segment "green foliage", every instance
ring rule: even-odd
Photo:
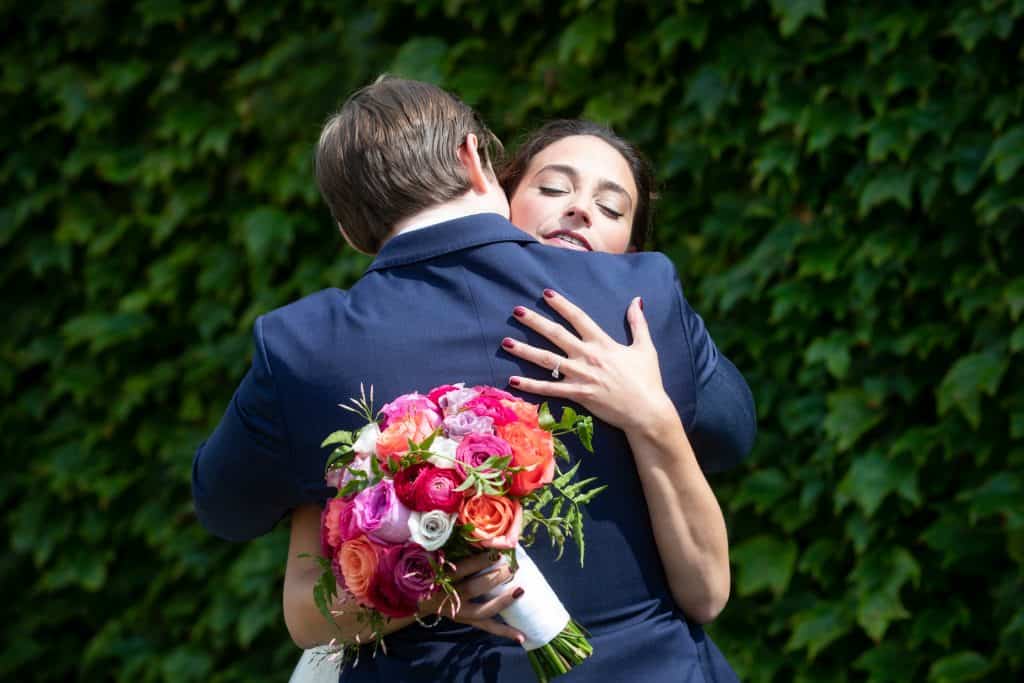
[[[723,349],[748,376],[758,401],[759,440],[750,464],[714,483],[729,521],[738,590],[711,632],[745,680],[1014,681],[1024,667],[1024,497],[1024,364],[1024,239],[1024,93],[1020,86],[1024,1],[916,3],[727,0],[721,3],[525,2],[508,5],[435,0],[364,3],[311,1],[292,6],[269,2],[4,3],[0,177],[0,297],[10,327],[0,344],[3,475],[0,486],[9,549],[0,571],[6,593],[0,675],[9,680],[280,681],[297,659],[279,610],[286,530],[240,547],[212,539],[195,523],[188,486],[192,453],[219,418],[249,361],[251,324],[259,313],[323,287],[352,285],[369,261],[344,247],[315,191],[310,158],[320,122],[353,90],[384,70],[434,80],[461,93],[506,140],[551,116],[592,116],[611,123],[650,154],[662,181],[655,246],[675,259],[688,295]]]

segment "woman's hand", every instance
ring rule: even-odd
[[[522,588],[508,588],[496,596],[482,603],[472,602],[476,598],[482,596],[510,581],[514,575],[507,563],[497,565],[491,554],[486,552],[464,558],[456,562],[453,574],[458,600],[448,597],[442,591],[429,600],[420,604],[420,616],[436,614],[499,636],[514,640],[521,644],[525,641],[524,635],[516,629],[493,618],[524,594]]]
[[[510,376],[509,383],[514,387],[530,393],[568,399],[580,404],[594,416],[625,431],[652,427],[667,416],[669,420],[676,416],[675,407],[664,390],[658,360],[642,310],[642,299],[634,298],[626,312],[632,335],[632,344],[620,345],[602,330],[583,310],[552,290],[544,290],[545,302],[572,326],[579,336],[573,334],[562,325],[521,306],[512,311],[521,323],[543,336],[564,352],[565,356],[508,338],[501,343],[508,353],[550,370],[558,369],[561,381],[541,381],[518,376]]]

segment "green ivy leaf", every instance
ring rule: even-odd
[[[661,55],[665,57],[673,53],[679,43],[685,41],[695,50],[700,50],[706,41],[709,25],[709,19],[707,15],[701,12],[684,10],[661,21],[655,30]]]
[[[823,425],[827,435],[836,442],[836,446],[839,451],[846,451],[855,444],[858,439],[881,421],[884,415],[880,410],[870,405],[868,396],[861,390],[846,389],[828,394],[828,412]]]
[[[784,593],[792,577],[798,553],[797,545],[791,540],[783,540],[773,536],[763,534],[746,540],[736,546],[730,554],[733,562],[737,568],[737,590],[740,595],[750,595],[764,589],[771,590],[777,597]]]
[[[1019,475],[1009,472],[1000,472],[989,479],[979,487],[963,491],[956,496],[956,500],[967,503],[970,523],[974,525],[978,520],[998,514],[1011,514],[1014,510],[1018,516],[1024,513],[1024,483]]]
[[[394,75],[413,80],[417,80],[437,84],[442,83],[447,73],[447,64],[448,46],[445,41],[437,37],[426,36],[413,38],[403,44],[396,55],[390,70]]]
[[[918,486],[917,470],[912,462],[907,458],[897,459],[888,458],[879,451],[873,450],[855,460],[838,486],[835,505],[837,513],[851,501],[856,502],[868,518],[872,517],[889,494],[896,493],[916,506],[921,505],[921,497]]]
[[[892,642],[882,642],[861,654],[853,663],[854,668],[868,673],[867,683],[896,683],[908,680],[915,680],[914,674],[919,666],[919,659],[899,644]]]
[[[871,210],[887,201],[894,200],[905,209],[909,210],[912,206],[911,199],[911,193],[914,177],[914,171],[893,167],[888,167],[870,179],[861,192],[858,207],[858,216],[864,218]]]
[[[996,179],[998,183],[1004,184],[1010,181],[1024,163],[1024,123],[1009,129],[997,138],[990,149],[985,161],[985,166],[995,166]]]
[[[774,14],[780,18],[780,32],[785,38],[796,32],[804,21],[809,18],[826,19],[824,0],[772,0],[771,4]]]
[[[989,661],[977,652],[968,650],[945,656],[935,661],[930,668],[928,680],[937,683],[963,683],[981,679],[989,670]]]
[[[849,350],[851,341],[850,336],[842,333],[834,333],[827,337],[814,340],[805,353],[805,362],[809,364],[824,362],[829,372],[837,379],[842,379],[846,376],[851,360]]]
[[[294,239],[294,219],[284,211],[275,207],[266,206],[253,209],[247,212],[241,221],[246,249],[251,259],[260,264],[267,263],[272,253],[283,254]]]
[[[981,422],[981,411],[980,402],[982,395],[994,396],[1008,367],[1008,360],[997,352],[988,351],[971,354],[960,359],[952,366],[943,379],[937,391],[938,410],[940,415],[945,415],[954,406],[958,408],[973,428],[977,429]]]
[[[744,506],[752,504],[758,513],[762,513],[772,508],[776,503],[790,492],[793,486],[792,480],[788,478],[779,470],[774,467],[755,471],[745,478],[741,484],[739,491],[731,500],[730,507],[734,510],[741,510]]]
[[[589,66],[593,64],[598,56],[615,37],[615,25],[612,14],[600,11],[591,11],[584,13],[572,21],[563,32],[560,38],[558,46],[558,62],[563,63],[569,63],[575,61],[584,66]]]
[[[684,99],[684,105],[696,105],[705,121],[711,121],[719,110],[731,97],[730,87],[724,75],[714,66],[708,65],[700,68],[689,82]]]
[[[808,659],[812,660],[826,647],[851,629],[852,623],[848,610],[839,602],[818,601],[813,607],[798,613],[791,618],[792,634],[786,645],[786,651],[808,650]]]

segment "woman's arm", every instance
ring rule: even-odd
[[[562,296],[546,290],[544,300],[576,330],[579,336],[538,314],[519,306],[513,313],[524,324],[544,336],[566,353],[567,358],[507,338],[502,345],[509,353],[546,368],[553,368],[558,361],[562,382],[535,381],[524,377],[510,377],[510,384],[526,392],[574,400],[598,418],[623,430],[633,450],[659,552],[675,602],[692,620],[706,624],[718,615],[728,601],[730,582],[727,533],[721,509],[697,461],[674,405],[664,390],[656,352],[649,335],[640,300],[634,300],[627,312],[634,342],[626,347],[614,341],[585,313]]]
[[[283,606],[286,625],[294,643],[304,649],[336,640],[340,642],[353,642],[358,637],[361,642],[369,642],[373,634],[357,620],[358,606],[341,594],[334,604],[335,624],[331,625],[318,610],[313,599],[313,588],[322,571],[314,557],[322,556],[320,544],[320,507],[304,506],[293,511],[283,594]],[[420,603],[420,617],[438,614],[492,633],[522,642],[523,636],[518,630],[494,620],[494,616],[523,594],[508,590],[489,601],[477,605],[469,601],[511,579],[510,567],[503,565],[494,571],[469,578],[494,564],[486,553],[461,560],[455,569],[456,587],[460,596],[461,608],[452,613],[450,601],[442,608],[442,594]],[[396,631],[414,622],[414,617],[387,620],[382,635]],[[313,557],[298,557],[302,553]]]

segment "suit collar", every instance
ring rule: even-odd
[[[483,213],[458,218],[397,235],[386,242],[366,272],[395,267],[433,258],[460,250],[498,242],[536,242],[533,237],[518,229],[502,216],[492,213]]]

